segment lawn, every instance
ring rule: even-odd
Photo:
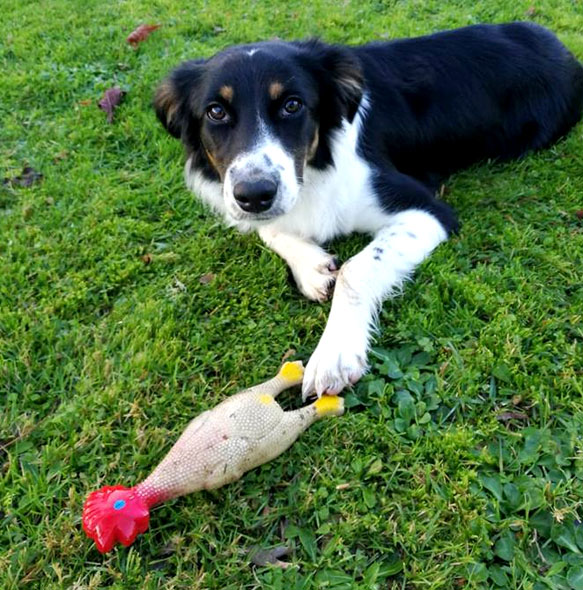
[[[44,176],[28,188],[0,183],[0,589],[61,589],[353,589],[475,589],[583,590],[583,142],[583,124],[551,149],[505,165],[489,163],[452,177],[444,189],[445,197],[460,213],[462,233],[439,248],[399,297],[385,304],[368,377],[346,395],[347,415],[315,424],[285,455],[225,488],[176,500],[153,511],[150,530],[132,546],[101,556],[81,531],[81,509],[86,493],[102,485],[139,482],[156,465],[191,417],[237,390],[273,375],[285,354],[307,361],[323,329],[329,307],[305,301],[290,284],[285,265],[253,235],[242,235],[221,225],[183,186],[181,147],[158,125],[151,107],[153,89],[174,65],[186,58],[206,56],[227,45],[277,36],[286,39],[317,35],[330,42],[354,43],[420,34],[473,23],[528,19],[550,27],[583,60],[583,9],[579,0],[409,0],[322,2],[129,0],[123,2],[3,0],[0,15],[0,179],[15,177],[28,165]],[[111,125],[96,105],[104,91],[115,84],[128,92]],[[253,550],[290,546],[289,567],[252,565]],[[124,40],[135,27],[144,22],[164,25],[134,51]],[[363,235],[331,244],[344,260],[367,242]],[[286,409],[300,405],[299,392],[283,395]]]

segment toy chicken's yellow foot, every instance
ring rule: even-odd
[[[106,487],[90,495],[84,506],[83,522],[84,530],[96,543],[101,552],[109,551],[116,543],[131,544],[137,535],[148,529],[149,507],[165,500],[203,489],[213,489],[239,479],[243,473],[275,458],[291,446],[302,432],[321,417],[341,415],[344,410],[343,399],[337,396],[324,396],[312,404],[293,411],[284,411],[274,399],[279,393],[302,382],[304,368],[300,362],[289,362],[284,364],[276,376],[270,380],[234,395],[192,420],[176,443],[146,480],[129,489],[121,486]]]

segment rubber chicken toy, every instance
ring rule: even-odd
[[[191,421],[181,436],[162,461],[146,479],[132,488],[121,486],[105,486],[89,495],[84,505],[82,519],[84,532],[95,541],[98,550],[103,553],[112,549],[117,542],[129,547],[137,536],[147,530],[149,523],[149,509],[158,503],[203,489],[214,489],[237,480],[246,472],[277,457],[290,447],[304,430],[320,418],[327,416],[340,416],[344,410],[343,399],[337,396],[324,396],[312,404],[293,411],[284,411],[274,399],[284,390],[301,383],[303,378],[303,367],[300,361],[285,363],[275,377],[266,382],[231,396],[211,410],[204,412]]]

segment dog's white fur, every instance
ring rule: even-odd
[[[331,283],[338,274],[329,318],[323,334],[307,366],[303,386],[303,395],[337,393],[360,378],[366,369],[369,339],[382,301],[400,287],[418,265],[438,244],[446,239],[447,233],[436,217],[425,211],[412,209],[390,214],[381,208],[373,192],[371,166],[357,153],[357,142],[362,122],[367,115],[367,101],[365,96],[352,123],[345,121],[332,140],[334,168],[321,171],[306,166],[302,185],[289,175],[292,161],[277,142],[266,135],[251,153],[238,156],[233,166],[261,166],[266,153],[282,172],[279,181],[285,183],[274,205],[280,213],[276,218],[260,221],[252,220],[238,209],[233,199],[229,170],[223,187],[219,182],[206,180],[200,172],[192,171],[190,159],[185,167],[187,185],[232,225],[243,231],[257,230],[263,241],[289,264],[300,290],[310,299],[321,301],[326,298]],[[346,235],[353,232],[374,234],[372,242],[337,271],[333,258],[318,245],[340,235]]]

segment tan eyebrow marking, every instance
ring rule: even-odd
[[[269,89],[269,94],[271,98],[271,99],[275,100],[279,98],[282,94],[284,90],[284,89],[283,85],[279,82],[274,82],[270,84]]]
[[[231,102],[233,98],[234,92],[233,87],[228,85],[224,85],[220,88],[219,93],[223,99],[224,99],[228,102]]]

